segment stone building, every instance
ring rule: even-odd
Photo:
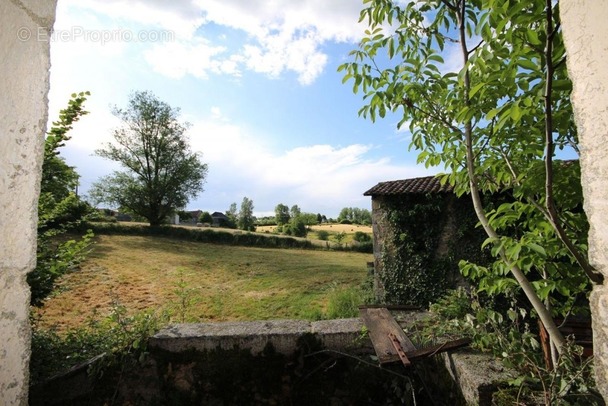
[[[474,260],[488,260],[479,253],[479,247],[485,238],[482,231],[475,228],[476,220],[470,199],[466,196],[458,198],[449,184],[442,185],[436,176],[428,176],[409,179],[381,182],[363,194],[372,198],[372,223],[374,239],[374,292],[377,300],[385,303],[427,306],[430,300],[437,298],[447,290],[465,283],[458,270],[458,263],[461,259]]]

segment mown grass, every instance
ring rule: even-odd
[[[169,309],[174,321],[183,322],[272,319],[281,318],[318,318],[326,315],[330,296],[339,290],[359,287],[366,278],[366,262],[373,260],[370,254],[320,250],[276,249],[226,246],[174,240],[162,237],[104,235],[96,237],[93,250],[80,271],[64,276],[55,294],[37,311],[40,325],[48,327],[55,326],[61,330],[85,324],[88,319],[110,314],[113,304],[119,303],[132,312],[150,309]]]

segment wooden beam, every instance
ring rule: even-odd
[[[393,334],[405,353],[416,350],[416,348],[411,341],[405,334],[403,330],[394,319],[386,308],[359,308],[360,315],[368,329],[370,338],[375,349],[378,360],[381,365],[387,363],[401,360],[392,340],[390,339],[389,334]]]

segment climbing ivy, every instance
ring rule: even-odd
[[[478,250],[484,236],[476,227],[475,216],[468,201],[444,194],[427,194],[392,197],[387,197],[382,202],[383,219],[380,221],[387,226],[381,254],[382,270],[378,275],[380,283],[383,287],[381,301],[388,304],[406,304],[427,307],[429,303],[436,300],[457,283],[459,276],[458,262],[463,259],[487,263],[486,252]],[[449,240],[441,253],[440,246],[442,238]]]

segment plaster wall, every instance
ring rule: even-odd
[[[0,405],[26,405],[28,391],[30,343],[29,308],[29,288],[26,282],[26,274],[35,266],[37,207],[42,150],[47,118],[47,95],[49,87],[49,46],[48,35],[54,23],[56,0],[1,0],[0,5],[0,101],[0,245],[2,254],[0,258]]]
[[[584,209],[590,221],[589,242],[589,255],[592,265],[604,275],[605,281],[604,285],[594,287],[591,296],[591,304],[594,338],[594,356],[598,388],[604,397],[608,400],[608,285],[608,200],[608,23],[608,5],[607,1],[589,0],[561,0],[560,5],[560,14],[567,53],[567,65],[573,84],[572,99],[579,136],[581,171],[584,200]]]

